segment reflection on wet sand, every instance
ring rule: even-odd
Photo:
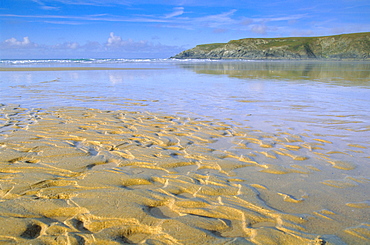
[[[230,77],[245,79],[268,79],[291,80],[309,80],[313,81],[340,82],[340,85],[357,85],[359,86],[364,85],[369,86],[370,76],[370,62],[322,62],[318,61],[314,62],[303,61],[265,62],[231,62],[211,62],[200,64],[177,64],[182,68],[192,70],[200,74],[227,75]]]

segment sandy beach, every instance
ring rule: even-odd
[[[87,64],[62,61],[41,61],[37,60],[3,65],[0,72],[0,244],[282,244],[306,244],[310,245],[335,244],[368,244],[370,240],[369,137],[370,133],[368,100],[369,80],[368,63],[282,62],[181,62],[169,61],[139,62],[95,61]]]
[[[370,245],[370,0],[300,1],[295,0],[275,1],[230,1],[56,0],[1,0],[0,13],[0,245],[119,245],[126,244],[149,245]]]
[[[216,120],[206,120],[145,112],[111,111],[75,107],[44,110],[30,109],[2,105],[1,109],[0,160],[1,167],[0,174],[1,194],[0,205],[0,240],[2,244],[346,244],[367,244],[369,236],[368,217],[363,213],[370,205],[365,196],[360,199],[351,195],[354,189],[366,192],[367,177],[345,174],[359,167],[353,159],[367,148],[362,145],[348,145],[340,151],[331,150],[331,141],[315,135],[296,135],[285,132],[270,134],[244,127],[238,127]],[[332,172],[343,172],[343,179],[331,179]],[[347,160],[336,160],[343,155]]]

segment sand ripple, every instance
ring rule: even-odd
[[[369,202],[364,195],[355,195],[363,191],[368,194],[370,179],[357,173],[363,170],[362,161],[369,158],[367,144],[348,143],[344,149],[335,149],[335,143],[323,136],[297,135],[287,132],[269,134],[256,130],[233,126],[214,120],[182,118],[177,116],[120,111],[106,111],[84,108],[57,108],[53,110],[29,109],[2,105],[0,120],[0,243],[7,244],[236,244],[361,244],[369,243]],[[354,153],[353,148],[362,150]]]

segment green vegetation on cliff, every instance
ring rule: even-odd
[[[183,59],[321,59],[340,60],[344,59],[349,60],[370,60],[370,32],[358,33],[318,37],[300,37],[278,38],[249,38],[237,40],[233,40],[227,43],[219,43],[198,45],[194,48],[182,52],[170,58]]]

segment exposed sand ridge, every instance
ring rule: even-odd
[[[44,110],[38,109],[24,109],[10,105],[1,105],[0,112],[0,242],[6,244],[118,244],[127,243],[144,244],[366,244],[370,241],[369,206],[368,199],[370,179],[360,173],[368,167],[363,165],[370,157],[367,144],[349,143],[345,149],[335,149],[331,140],[315,135],[298,135],[287,132],[268,133],[245,127],[237,127],[220,121],[191,118],[145,112],[111,111],[75,107]]]

